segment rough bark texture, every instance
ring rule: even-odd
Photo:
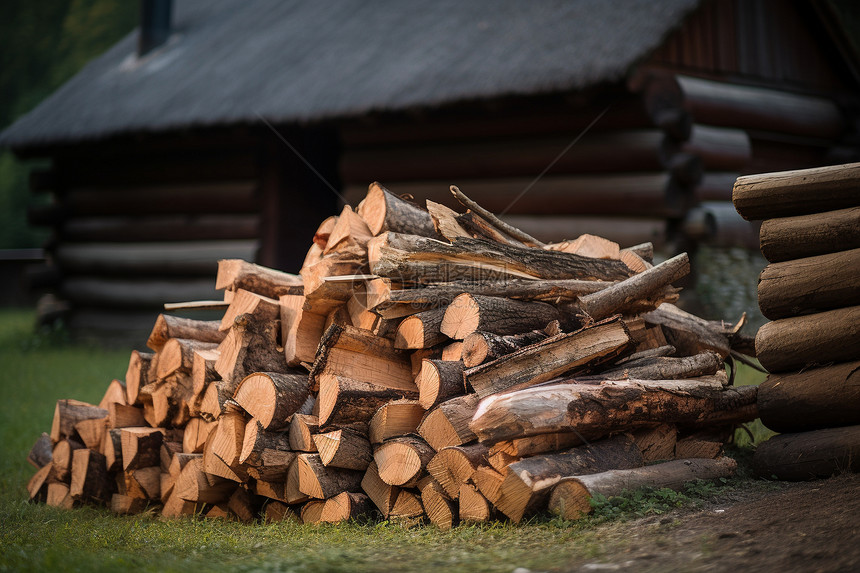
[[[830,477],[835,474],[847,471],[854,472],[860,471],[860,425],[826,429],[800,433],[780,434],[758,445],[753,460],[754,470],[758,476],[769,479],[799,481]]]
[[[394,347],[400,349],[420,349],[429,348],[446,341],[447,337],[439,330],[445,314],[445,308],[436,308],[417,313],[404,319],[400,323],[395,331]]]
[[[860,163],[744,176],[738,178],[734,186],[732,199],[736,209],[745,219],[750,220],[801,215],[857,206],[857,182],[860,177]]]
[[[729,477],[734,474],[737,464],[732,458],[723,457],[718,459],[688,459],[676,460],[634,469],[615,469],[595,474],[564,478],[554,487],[548,503],[550,512],[570,520],[577,519],[593,511],[590,499],[599,494],[607,497],[616,496],[625,491],[633,491],[643,487],[681,490],[686,483],[697,480],[712,480]]]
[[[401,399],[418,399],[417,389],[411,390],[356,380],[342,376],[322,375],[318,400],[320,405],[319,414],[319,421],[321,425],[334,424],[345,424],[357,422],[369,422],[377,410],[384,404],[392,400]]]
[[[755,341],[757,357],[763,366],[772,373],[796,371],[814,364],[823,364],[856,360],[860,357],[860,305],[847,308],[827,311],[810,315],[787,318],[767,323],[759,329]]]
[[[524,516],[543,509],[552,487],[563,478],[601,472],[613,469],[626,469],[643,466],[644,461],[638,448],[628,436],[622,435],[554,454],[530,457],[510,465],[500,491],[497,507],[514,522],[519,522]]]
[[[297,459],[299,474],[299,490],[312,498],[321,499],[327,499],[346,491],[355,491],[359,488],[363,473],[359,471],[330,467],[326,467],[318,454],[300,454]]]
[[[616,318],[572,333],[558,335],[464,372],[466,380],[481,398],[516,387],[538,384],[585,366],[597,364],[616,356],[630,346],[631,339],[624,322]]]
[[[489,297],[481,295],[461,294],[447,308],[440,326],[441,332],[451,338],[461,340],[471,333],[477,331],[483,331],[503,335],[516,334],[533,329],[546,327],[550,322],[562,319],[564,315],[555,307],[546,303],[527,301],[517,301],[502,297]]]
[[[282,295],[295,294],[303,294],[303,283],[299,276],[264,267],[238,259],[226,259],[219,261],[215,289],[225,289],[233,291],[242,289],[275,299]]]
[[[423,408],[428,410],[439,403],[455,396],[462,395],[466,392],[463,375],[463,364],[459,361],[449,361],[424,359],[419,373],[415,380],[419,393],[419,403]]]
[[[758,288],[758,300],[763,315],[772,320],[860,304],[860,248],[850,250],[783,262],[770,264],[761,273]]]
[[[172,338],[191,339],[203,342],[218,343],[224,338],[225,334],[219,330],[219,322],[197,320],[170,315],[160,314],[147,341],[147,346],[154,351],[160,351],[168,340]]]
[[[626,362],[623,366],[604,371],[598,375],[577,377],[579,381],[598,380],[622,380],[629,379],[652,380],[665,380],[690,378],[713,375],[723,368],[723,361],[717,353],[706,351],[692,356],[678,357],[663,357],[659,356],[642,358]]]
[[[679,356],[689,356],[708,350],[714,351],[724,359],[729,354],[731,349],[728,336],[713,323],[681,310],[673,305],[664,303],[655,310],[642,315],[646,323],[661,325],[667,343],[675,347]]]
[[[860,248],[860,205],[855,207],[822,213],[768,219],[763,221],[760,232],[760,246],[762,254],[772,263],[780,262]]]
[[[357,207],[356,212],[367,222],[370,232],[374,235],[378,235],[383,232],[407,233],[429,237],[438,237],[429,213],[420,207],[397,196],[376,181],[369,185],[367,196]]]
[[[800,432],[826,428],[860,424],[860,360],[821,367],[790,374],[770,374],[765,382],[758,387],[758,407],[762,423],[775,432]]]
[[[723,378],[713,376],[687,380],[606,382],[600,385],[590,384],[563,383],[531,388],[492,397],[482,402],[469,426],[481,440],[491,442],[538,434],[565,431],[572,427],[585,436],[591,438],[619,431],[663,423],[695,424],[700,425],[750,421],[758,417],[755,405],[757,388],[753,386],[723,388]]]
[[[279,430],[287,427],[291,416],[298,411],[308,398],[310,391],[307,375],[299,373],[257,372],[244,378],[237,388],[233,398],[245,411],[261,422],[265,430]]]
[[[504,336],[487,332],[477,331],[466,336],[463,342],[463,363],[466,368],[474,367],[484,363],[514,352],[549,337],[542,329],[522,333]]]

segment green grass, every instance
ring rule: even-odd
[[[136,571],[369,571],[511,571],[517,567],[539,570],[558,569],[575,557],[599,560],[624,549],[617,541],[606,543],[606,531],[623,527],[627,519],[695,505],[731,488],[756,487],[748,478],[735,478],[722,486],[698,486],[679,494],[662,492],[632,492],[628,500],[610,500],[591,517],[575,522],[542,516],[516,526],[506,523],[465,526],[444,533],[432,526],[409,529],[385,522],[314,526],[289,523],[244,525],[236,523],[188,518],[164,522],[151,514],[117,517],[102,508],[88,507],[67,511],[27,502],[26,483],[35,470],[26,462],[27,452],[40,433],[50,429],[55,400],[68,397],[98,403],[110,379],[124,376],[129,353],[69,344],[61,331],[34,333],[32,312],[0,310],[0,360],[4,400],[0,401],[0,571],[114,571],[124,566]],[[744,371],[744,381],[760,381],[756,376]]]

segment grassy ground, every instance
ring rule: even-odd
[[[609,501],[598,507],[596,515],[575,523],[544,517],[516,526],[504,523],[459,527],[444,533],[431,526],[408,529],[387,522],[313,526],[284,523],[247,525],[189,519],[165,522],[148,515],[118,518],[105,510],[91,507],[67,511],[27,503],[25,485],[34,470],[26,461],[27,452],[41,431],[49,431],[55,400],[69,397],[97,403],[111,379],[124,376],[129,352],[68,345],[61,332],[33,334],[31,312],[0,310],[0,358],[3,398],[0,402],[0,571],[113,571],[123,566],[143,571],[233,570],[238,571],[422,571],[435,568],[447,571],[511,571],[518,566],[536,570],[556,570],[575,558],[603,559],[624,549],[624,536],[616,533],[630,517],[665,512],[676,506],[689,506],[742,489],[764,487],[743,475],[719,486],[698,484],[684,494],[662,491]],[[745,369],[738,380],[747,383],[761,380]],[[764,430],[756,422],[752,435],[761,436]],[[735,452],[743,459],[746,449]],[[612,532],[613,543],[604,542]]]

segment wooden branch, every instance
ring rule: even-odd
[[[755,406],[757,387],[751,386],[723,388],[724,377],[712,376],[686,380],[646,381],[636,380],[598,384],[562,383],[531,388],[492,397],[482,402],[469,426],[481,441],[492,442],[537,434],[566,431],[573,427],[589,440],[609,433],[664,423],[714,425],[725,422],[738,423],[755,419],[758,415]]]
[[[261,266],[239,259],[226,259],[219,261],[215,287],[218,291],[224,289],[235,291],[242,289],[270,298],[275,299],[288,294],[299,295],[303,293],[303,283],[301,277]]]
[[[451,185],[450,189],[452,193],[464,206],[478,214],[502,232],[530,246],[539,247],[545,246],[545,244],[524,232],[502,221],[492,213],[488,211],[467,197],[457,186]]]
[[[597,495],[608,497],[620,495],[625,491],[634,491],[643,487],[681,490],[686,483],[697,480],[713,480],[730,477],[735,472],[737,464],[733,459],[726,457],[716,459],[681,459],[635,469],[613,469],[604,472],[581,476],[564,478],[554,486],[548,505],[550,512],[569,520],[578,519],[592,512],[591,499]]]
[[[624,322],[616,318],[570,333],[557,335],[482,365],[468,369],[464,373],[466,380],[481,398],[506,390],[545,382],[562,374],[603,362],[617,356],[630,345],[631,339]]]
[[[206,321],[190,319],[171,315],[160,314],[157,319],[147,341],[147,346],[154,351],[160,351],[169,339],[191,339],[203,342],[219,343],[226,335],[218,330],[219,321]]]

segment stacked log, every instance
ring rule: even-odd
[[[758,447],[755,458],[757,470],[762,476],[796,480],[829,476],[838,471],[859,469],[857,454],[860,450],[860,271],[860,195],[856,192],[860,181],[860,163],[740,177],[734,186],[734,203],[739,213],[747,219],[763,219],[760,237],[761,251],[770,263],[761,274],[758,291],[761,312],[772,321],[761,328],[756,337],[756,355],[770,373],[758,393],[758,406],[763,424],[781,434]]]
[[[113,381],[99,406],[65,399],[58,403],[51,433],[42,435],[28,458],[39,470],[29,484],[30,498],[69,508],[80,503],[109,504],[119,514],[159,507],[163,516],[198,515],[245,520],[301,519],[304,523],[353,519],[372,512],[408,526],[428,520],[440,527],[506,517],[515,522],[547,509],[554,486],[587,475],[623,470],[632,474],[613,483],[677,485],[687,479],[731,474],[733,463],[678,462],[667,466],[643,464],[689,458],[719,458],[733,424],[756,418],[755,387],[732,388],[722,365],[729,353],[751,347],[732,325],[705,321],[671,305],[679,291],[671,284],[690,272],[686,254],[655,265],[647,243],[627,248],[592,235],[548,246],[515,229],[455,191],[468,210],[463,214],[430,202],[426,211],[375,183],[356,210],[346,206],[341,214],[321,223],[298,276],[235,260],[220,261],[215,288],[222,290],[227,307],[220,322],[159,316],[147,343],[151,352],[132,351],[125,382]],[[556,510],[571,514],[564,490],[553,497]],[[678,464],[695,464],[696,471],[678,471]]]

